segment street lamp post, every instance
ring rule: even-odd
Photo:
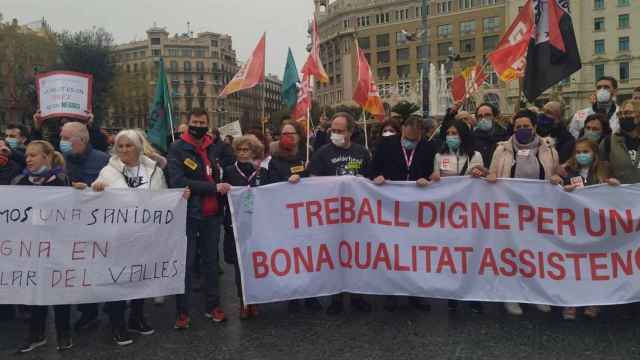
[[[421,81],[422,87],[422,111],[424,116],[429,115],[429,94],[428,61],[429,48],[428,41],[428,22],[427,18],[428,8],[427,0],[422,0],[422,7],[421,11],[422,19],[422,31],[423,29],[422,44],[424,57],[422,59]]]

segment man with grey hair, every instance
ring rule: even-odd
[[[60,149],[65,158],[65,171],[73,187],[77,189],[82,190],[91,185],[97,178],[101,170],[108,164],[109,156],[105,153],[94,149],[90,142],[89,132],[87,128],[83,123],[77,122],[68,122],[63,127],[60,134]],[[82,315],[75,325],[76,330],[83,330],[91,327],[97,323],[98,313],[98,304],[81,304],[78,308]]]

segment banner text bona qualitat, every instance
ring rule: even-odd
[[[256,188],[238,188],[233,190],[231,200],[246,303],[261,303],[319,296],[343,292],[388,295],[406,295],[467,300],[523,302],[570,306],[624,303],[640,300],[640,186],[595,186],[568,193],[548,182],[527,180],[500,180],[494,185],[482,179],[447,178],[422,190],[413,183],[388,183],[379,187],[360,177],[309,178],[298,185],[279,184]]]
[[[152,191],[109,190],[102,193],[65,188],[0,186],[0,304],[50,305],[100,302],[154,297],[181,293],[184,291],[186,206],[181,190]]]

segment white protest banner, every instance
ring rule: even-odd
[[[186,249],[186,202],[182,197],[182,190],[170,190],[155,192],[142,190],[114,189],[100,193],[58,187],[20,186],[0,186],[0,304],[50,305],[101,302],[145,298],[183,293]]]
[[[236,242],[242,275],[245,304],[262,303],[320,296],[344,292],[387,295],[405,295],[465,300],[535,303],[569,306],[616,304],[640,301],[640,185],[613,187],[607,185],[583,188],[568,193],[550,183],[534,180],[500,180],[495,185],[480,179],[446,178],[422,190],[413,183],[389,183],[378,187],[362,177],[309,178],[296,185],[284,183],[255,188],[234,188],[231,197]]]
[[[218,129],[222,138],[227,137],[225,136],[230,135],[235,138],[235,137],[239,137],[243,135],[240,123],[239,121],[234,121],[223,126]]]
[[[85,120],[88,118],[87,113],[92,111],[92,105],[93,77],[89,74],[67,71],[52,71],[54,72],[41,73],[36,76],[36,86],[41,114],[40,118],[43,120],[52,117],[71,117]]]

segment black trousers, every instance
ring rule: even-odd
[[[49,306],[30,306],[29,308],[31,312],[31,318],[29,324],[29,334],[32,338],[44,336],[45,335]],[[70,334],[70,319],[71,305],[57,305],[53,306],[55,317],[55,325],[58,336],[64,335],[69,336]]]
[[[107,308],[106,312],[109,314],[110,321],[112,326],[119,326],[123,324],[125,320],[125,315],[127,307],[127,301],[117,301],[115,302],[110,302],[105,305]],[[144,316],[144,305],[145,299],[130,300],[130,310],[129,319],[138,319]]]

